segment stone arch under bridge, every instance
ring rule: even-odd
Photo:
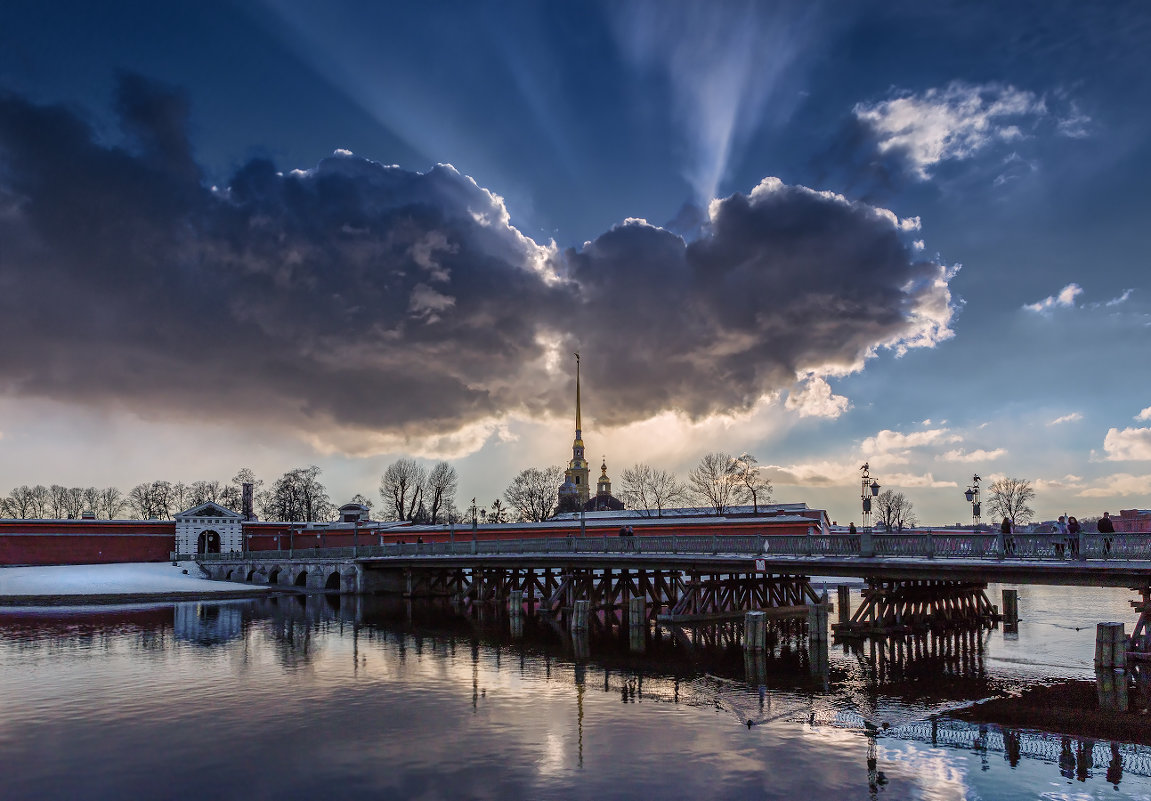
[[[213,579],[286,587],[297,587],[313,590],[346,593],[358,592],[358,566],[353,563],[320,562],[292,563],[265,562],[258,560],[238,559],[234,561],[213,562],[205,563],[204,567]]]

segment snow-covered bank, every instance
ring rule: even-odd
[[[268,588],[233,582],[215,581],[204,578],[200,568],[193,562],[178,563],[177,567],[168,562],[18,567],[0,567],[0,598],[39,596],[87,597],[212,594],[246,592],[257,594]]]

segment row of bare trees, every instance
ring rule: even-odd
[[[433,525],[457,521],[460,517],[455,505],[455,497],[458,487],[458,475],[454,467],[445,461],[440,461],[429,470],[424,468],[413,458],[401,458],[387,467],[380,481],[379,492],[384,504],[382,511],[386,519],[411,521]]]
[[[267,489],[250,468],[242,468],[230,481],[204,480],[188,483],[159,480],[138,484],[126,493],[115,487],[98,488],[65,487],[61,485],[16,487],[0,500],[0,516],[24,519],[78,519],[88,512],[101,519],[170,519],[178,512],[212,501],[237,512],[241,511],[243,483],[253,483],[255,512],[264,520],[330,520],[335,510],[319,477],[320,469],[314,465],[288,471]]]
[[[1030,523],[1034,518],[1035,512],[1031,505],[1036,492],[1028,479],[1005,477],[995,481],[986,488],[984,502],[991,518],[997,521],[1006,517],[1013,527]],[[881,493],[874,501],[876,525],[889,531],[902,531],[905,527],[918,526],[918,520],[911,501],[901,492],[888,489]]]
[[[240,512],[243,483],[253,483],[255,510],[264,521],[320,521],[333,519],[336,509],[320,479],[321,469],[313,465],[289,470],[267,488],[249,468],[243,468],[229,481],[202,480],[189,483],[160,481],[140,483],[126,493],[114,487],[19,486],[0,499],[0,517],[74,519],[89,511],[99,518],[169,519],[176,513],[209,500]],[[564,471],[560,465],[522,470],[490,507],[479,508],[475,498],[463,515],[457,507],[458,473],[446,460],[427,468],[412,458],[402,458],[388,466],[380,479],[381,518],[435,524],[475,520],[486,522],[541,521],[553,516]],[[690,505],[708,514],[723,515],[735,506],[751,506],[754,511],[772,499],[772,486],[753,455],[715,452],[705,454],[682,480],[672,472],[639,462],[623,470],[618,491],[627,508],[648,516],[660,516],[668,509]],[[992,518],[1008,518],[1014,526],[1032,521],[1035,492],[1030,480],[1002,477],[986,489],[985,505]],[[903,493],[887,489],[874,500],[877,526],[897,532],[919,523],[912,503]],[[374,502],[358,494],[352,500],[371,508]]]
[[[746,453],[736,457],[720,451],[705,454],[684,481],[673,473],[645,463],[638,463],[624,470],[620,482],[620,496],[626,507],[646,516],[661,516],[666,509],[692,505],[709,514],[722,515],[735,506],[751,505],[756,512],[760,504],[771,501],[772,485],[763,475],[755,457]],[[557,491],[565,473],[561,466],[531,467],[520,472],[504,492],[508,510],[521,521],[541,521],[551,517],[556,507]],[[486,519],[490,522],[493,515],[489,513]]]
[[[22,485],[11,490],[7,497],[0,498],[0,517],[31,519],[77,519],[87,510],[101,518],[112,519],[122,514],[127,504],[125,496],[118,488],[74,487],[37,485],[33,486]]]

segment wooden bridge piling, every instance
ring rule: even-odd
[[[572,632],[587,632],[589,623],[589,613],[590,601],[582,599],[574,601],[572,611],[571,628]]]
[[[752,652],[763,652],[766,641],[766,614],[762,611],[747,611],[744,617],[744,633],[745,649]]]
[[[1124,623],[1104,622],[1097,625],[1096,653],[1094,663],[1097,669],[1123,670],[1126,665],[1127,640]]]
[[[1002,589],[1002,614],[1005,626],[1016,626],[1018,622],[1018,591],[1014,589]]]
[[[846,585],[840,585],[838,588],[838,595],[837,602],[839,623],[844,624],[849,623],[851,619],[850,604],[850,587]]]

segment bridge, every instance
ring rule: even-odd
[[[1134,657],[1151,657],[1151,534],[1082,534],[1071,547],[1044,534],[952,533],[857,534],[819,533],[811,527],[806,535],[571,536],[482,540],[452,537],[444,541],[327,548],[252,551],[172,557],[195,558],[212,578],[349,593],[399,593],[407,597],[445,597],[462,604],[497,605],[518,614],[548,614],[587,628],[645,621],[688,626],[741,619],[747,611],[762,611],[773,617],[803,617],[830,606],[811,586],[812,575],[863,578],[863,601],[853,616],[848,614],[846,593],[840,595],[839,621],[833,628],[841,636],[883,636],[990,624],[1002,616],[985,594],[988,582],[1132,588],[1142,596],[1131,604],[1139,614],[1129,647]]]

